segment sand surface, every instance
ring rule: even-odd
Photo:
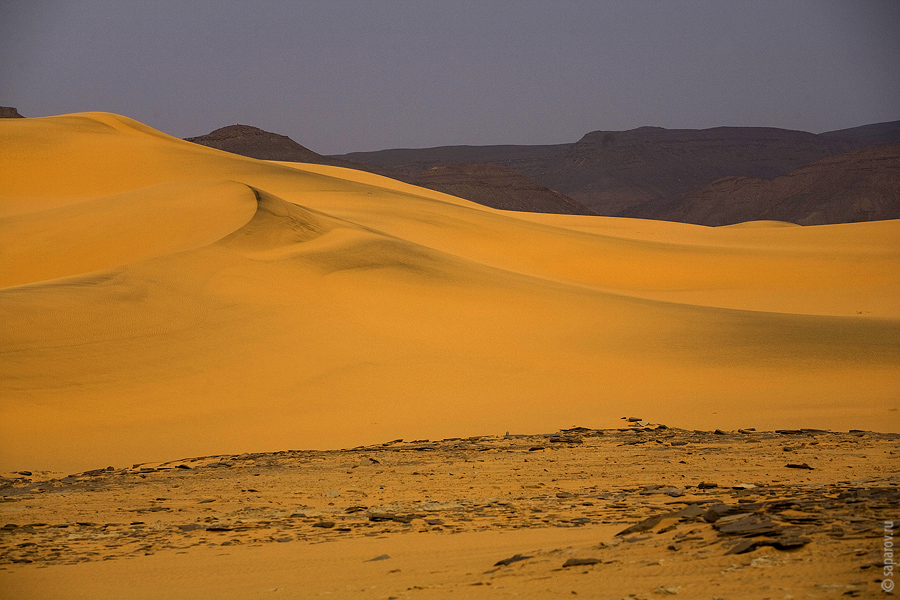
[[[327,166],[253,160],[181,141],[124,117],[102,113],[0,121],[0,456],[0,470],[79,470],[209,454],[350,447],[399,437],[432,438],[541,431],[572,426],[612,427],[626,413],[686,428],[817,428],[898,431],[900,419],[900,221],[790,228],[770,223],[721,228],[621,219],[503,212],[368,173]]]
[[[876,597],[880,591],[884,520],[895,519],[900,499],[900,434],[781,431],[705,432],[662,428],[654,425],[601,431],[582,428],[545,435],[399,441],[341,451],[291,451],[203,457],[61,476],[51,473],[9,474],[0,484],[0,598],[194,598],[572,598],[823,598]]]
[[[877,592],[881,521],[897,517],[900,362],[900,220],[805,228],[769,222],[717,228],[637,220],[503,212],[367,173],[327,166],[257,161],[181,141],[121,116],[92,113],[0,122],[0,556],[0,598],[172,598],[441,597],[833,597]],[[640,420],[623,430],[621,417],[637,415],[665,428]]]

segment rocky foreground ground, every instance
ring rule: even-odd
[[[570,429],[551,434],[403,441],[336,451],[293,451],[194,458],[115,469],[111,467],[63,477],[41,472],[6,474],[0,484],[0,583],[69,572],[74,564],[123,560],[136,571],[151,554],[181,554],[185,561],[202,549],[240,548],[250,560],[265,547],[290,546],[300,551],[322,542],[340,545],[362,537],[413,545],[476,532],[506,534],[526,530],[536,532],[514,553],[504,543],[478,570],[414,572],[385,553],[366,559],[385,572],[361,597],[432,597],[432,593],[457,590],[457,597],[477,597],[490,586],[491,594],[548,597],[565,593],[597,598],[682,596],[713,598],[859,597],[882,593],[885,521],[900,521],[900,434],[811,430],[753,431],[690,431],[638,422],[618,430]],[[311,584],[291,597],[332,593]]]

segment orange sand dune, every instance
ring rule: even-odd
[[[393,439],[543,431],[574,425],[610,426],[627,414],[686,428],[793,427],[900,430],[900,221],[789,228],[773,222],[722,228],[623,219],[503,212],[368,173],[327,166],[262,162],[191,144],[114,114],[86,114],[0,122],[0,311],[0,469],[80,469],[214,453],[351,446]]]

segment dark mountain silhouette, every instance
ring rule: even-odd
[[[236,154],[259,159],[323,164],[366,171],[457,196],[490,207],[511,210],[568,214],[595,214],[588,209],[560,193],[547,189],[518,172],[491,164],[475,163],[442,165],[430,170],[403,171],[372,164],[366,164],[340,158],[323,156],[301,145],[288,137],[246,125],[233,125],[218,129],[204,136],[187,138],[188,141]]]
[[[624,211],[621,216],[684,222],[713,226],[726,225],[753,220],[771,220],[786,221],[804,225],[815,225],[900,218],[900,144],[871,146],[851,152],[828,157],[771,180],[737,177],[723,178],[700,189],[671,199],[663,203],[651,202]]]
[[[24,118],[14,107],[10,107],[0,106],[0,118]]]
[[[576,214],[589,215],[595,213],[568,197],[538,184],[533,180],[512,169],[490,163],[451,163],[434,167],[404,178],[409,182],[422,187],[433,189],[498,209],[565,214]]]
[[[447,163],[474,161],[490,162],[516,170],[546,187],[566,195],[599,214],[614,215],[628,208],[652,200],[664,200],[701,187],[725,176],[772,178],[845,149],[844,141],[832,141],[810,133],[770,128],[738,128],[726,127],[702,130],[673,130],[655,127],[643,127],[627,131],[597,131],[587,134],[577,143],[547,146],[460,146],[414,150],[409,149],[347,154],[341,158],[393,169],[412,174]]]
[[[332,162],[321,155],[304,147],[287,136],[269,132],[249,125],[232,125],[217,129],[206,135],[185,139],[191,142],[257,159],[328,164]]]
[[[900,143],[900,121],[894,121],[867,125],[858,127],[827,132],[820,134],[824,138],[834,141],[841,142],[855,149],[877,144],[895,144]]]
[[[627,215],[633,208],[646,215],[666,214],[671,219],[694,221],[698,212],[686,209],[680,213],[673,208],[674,204],[685,200],[689,194],[724,178],[734,178],[733,186],[748,184],[746,180],[771,180],[825,158],[879,143],[900,143],[900,120],[819,134],[772,128],[723,127],[700,130],[674,130],[648,126],[626,131],[594,131],[572,144],[529,146],[454,146],[420,149],[399,149],[346,154],[342,158],[396,170],[412,176],[439,166],[472,161],[489,162],[520,172],[545,187],[559,192],[601,215]],[[811,217],[806,213],[786,216],[795,221]],[[749,219],[764,218],[747,213]]]

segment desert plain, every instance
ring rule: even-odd
[[[801,227],[776,221],[712,227],[636,219],[506,212],[369,173],[332,166],[255,160],[192,144],[116,114],[88,113],[0,122],[0,474],[0,598],[194,597],[554,597],[824,598],[881,594],[884,521],[897,518],[900,386],[900,220]]]

